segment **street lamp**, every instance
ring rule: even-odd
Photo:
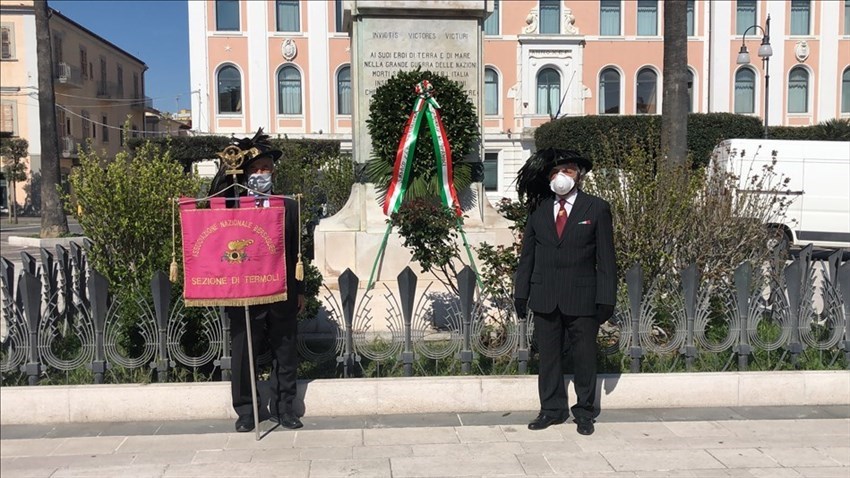
[[[770,58],[773,52],[770,42],[770,14],[766,19],[766,25],[763,29],[760,25],[753,25],[747,28],[743,34],[742,45],[737,58],[737,64],[745,65],[750,63],[750,56],[745,43],[746,37],[748,32],[753,29],[760,29],[763,34],[762,42],[758,50],[758,56],[762,59],[765,76],[764,95],[765,102],[764,107],[764,138],[768,139],[768,118],[769,96],[769,72],[768,68]]]

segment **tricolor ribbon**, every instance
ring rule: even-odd
[[[396,155],[392,179],[388,188],[384,204],[384,214],[390,215],[398,210],[406,193],[410,178],[418,135],[423,116],[426,117],[430,130],[440,177],[440,196],[444,205],[453,210],[460,218],[462,214],[453,181],[451,149],[445,129],[439,112],[440,106],[433,97],[433,87],[428,80],[424,80],[415,86],[415,90],[418,96],[406,123],[404,130]]]

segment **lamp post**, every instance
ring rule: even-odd
[[[737,58],[737,64],[744,65],[750,63],[750,56],[745,43],[747,34],[751,29],[760,29],[763,35],[762,42],[758,50],[758,56],[762,59],[765,77],[764,94],[764,138],[768,139],[768,119],[769,97],[769,61],[772,54],[772,48],[770,42],[770,15],[767,15],[765,26],[763,29],[760,25],[752,25],[745,30],[742,40],[742,45]]]

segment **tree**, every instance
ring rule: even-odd
[[[21,160],[28,156],[28,143],[25,139],[19,138],[10,138],[2,137],[0,140],[0,158],[2,158],[3,172],[9,182],[9,217],[13,223],[18,223],[16,207],[17,203],[16,192],[16,182],[26,181],[25,166]]]
[[[49,8],[46,0],[35,0],[34,5],[36,32],[38,83],[39,114],[41,130],[41,156],[42,160],[41,171],[42,180],[41,187],[41,237],[46,238],[59,237],[68,233],[68,226],[58,188],[60,184],[60,168],[57,131],[55,122],[56,117],[54,83],[51,53],[51,39],[49,23]]]
[[[662,153],[670,162],[680,165],[685,163],[687,152],[687,130],[688,106],[689,102],[687,88],[687,0],[664,0],[664,17],[663,90],[661,140]]]

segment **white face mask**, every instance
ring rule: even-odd
[[[271,173],[255,173],[250,175],[247,181],[247,186],[252,189],[262,193],[267,193],[271,191],[272,185],[272,180]]]
[[[551,180],[550,185],[551,190],[556,194],[560,196],[564,196],[568,194],[575,186],[575,182],[573,178],[562,172],[560,172]]]

